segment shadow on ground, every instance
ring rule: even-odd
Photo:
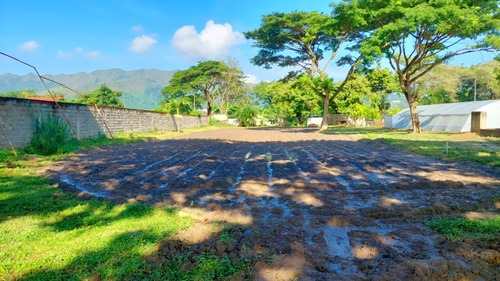
[[[237,141],[222,135],[218,139],[188,138],[84,152],[52,167],[51,176],[62,188],[87,196],[75,187],[84,186],[88,191],[108,196],[108,200],[120,203],[144,202],[157,208],[170,207],[179,208],[178,216],[193,218],[194,226],[163,238],[153,253],[135,255],[124,263],[136,263],[135,267],[111,263],[115,270],[124,270],[122,277],[179,280],[207,279],[217,280],[230,276],[235,279],[287,280],[292,279],[316,280],[425,279],[430,280],[470,278],[493,280],[499,276],[500,255],[498,239],[484,243],[473,241],[449,241],[423,224],[436,217],[459,217],[470,212],[485,210],[499,214],[493,198],[499,191],[499,180],[496,175],[458,164],[451,164],[397,150],[383,144],[371,145],[363,141],[356,142],[345,139],[299,140],[283,142]],[[121,219],[132,216],[147,219],[150,209],[146,208],[113,218],[92,218],[92,212],[84,211],[45,225],[57,231],[63,231],[83,225],[89,220],[105,226],[109,219]],[[89,264],[88,276],[95,275],[92,267],[106,266],[110,260],[94,260],[95,252],[88,252],[80,255],[70,263],[55,270],[36,270],[21,278],[34,280],[70,271],[78,264]],[[117,235],[102,251],[113,249],[117,241],[130,240],[131,251],[141,249],[131,232]],[[250,129],[250,134],[257,132],[264,134],[278,132],[270,129]],[[101,272],[96,278],[107,278],[114,273],[107,271],[106,275]],[[315,129],[305,129],[297,134],[308,133]],[[147,230],[138,233],[148,236]]]

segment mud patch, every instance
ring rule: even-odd
[[[444,215],[477,220],[491,218],[499,214],[498,202],[492,200],[500,191],[499,173],[488,173],[463,166],[395,150],[382,144],[356,141],[347,136],[320,134],[308,128],[278,128],[274,129],[232,129],[195,133],[171,140],[83,152],[57,164],[47,171],[61,184],[95,197],[107,197],[118,202],[146,202],[160,206],[175,206],[181,209],[180,214],[192,217],[196,225],[168,238],[159,245],[158,253],[148,258],[151,265],[160,267],[175,257],[187,257],[182,264],[183,271],[192,268],[200,261],[195,257],[207,254],[237,262],[248,259],[255,263],[253,278],[271,280],[297,279],[302,280],[413,280],[471,279],[496,280],[500,279],[498,241],[451,241],[424,226],[424,222]]]

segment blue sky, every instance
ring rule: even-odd
[[[251,47],[251,42],[244,39],[242,33],[259,27],[262,15],[277,11],[286,12],[296,10],[330,12],[329,0],[272,0],[236,1],[220,0],[216,1],[104,0],[99,1],[91,0],[41,1],[23,0],[0,0],[0,51],[10,54],[36,66],[41,73],[48,74],[87,72],[101,69],[118,68],[126,70],[154,68],[164,70],[186,69],[200,60],[213,59],[236,58],[246,74],[259,81],[275,80],[286,74],[288,70],[277,67],[269,71],[251,64],[250,59],[257,53],[257,49]],[[27,67],[0,56],[0,73],[25,74],[32,71]],[[490,60],[494,56],[489,54],[475,54],[470,56],[454,60],[454,64],[472,65]],[[337,81],[344,74],[345,70],[336,68],[333,64],[328,73]]]

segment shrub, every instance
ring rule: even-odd
[[[234,115],[241,124],[241,126],[255,126],[256,124],[255,119],[254,119],[258,114],[258,109],[250,105],[244,105],[240,107],[239,107],[235,113]]]
[[[216,119],[212,117],[210,117],[209,120],[209,124],[210,126],[214,126],[219,124],[219,120]]]
[[[200,117],[206,115],[202,112],[204,111],[198,110],[192,110],[189,114],[189,115],[198,116]]]
[[[60,151],[64,144],[68,141],[69,137],[69,130],[68,125],[57,116],[53,116],[49,114],[43,121],[38,118],[33,118],[34,131],[29,144],[28,150],[31,152],[38,153],[44,155],[49,155],[54,154]]]
[[[394,108],[396,109],[392,109],[387,112],[388,115],[394,115],[400,112],[402,109],[398,108]]]

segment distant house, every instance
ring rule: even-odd
[[[488,100],[484,101],[480,101],[442,104],[428,105],[417,106],[420,121],[422,126],[422,130],[460,132],[469,132],[471,128],[471,112],[486,112],[486,128],[500,128],[500,100]],[[385,124],[385,128],[407,129],[411,129],[411,116],[408,108],[394,115],[386,115]]]
[[[29,97],[26,99],[30,100],[39,101],[43,101],[52,102],[62,100],[65,98],[63,97],[54,97],[56,98],[48,97]]]

